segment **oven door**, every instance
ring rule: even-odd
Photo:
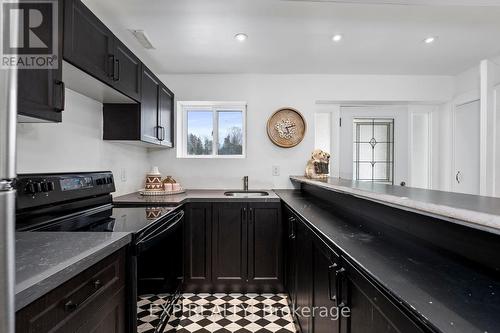
[[[183,223],[184,211],[180,210],[157,222],[159,226],[151,229],[148,233],[141,235],[141,238],[136,240],[137,270],[137,283],[138,295],[151,294],[164,294],[171,295],[173,299],[179,291],[183,281]]]

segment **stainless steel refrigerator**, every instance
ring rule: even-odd
[[[14,187],[14,183],[16,176],[16,134],[17,112],[16,106],[17,102],[17,74],[15,70],[0,69],[0,333],[14,333],[15,329],[14,319],[15,317],[15,258],[14,254],[15,246],[15,199],[16,193]]]

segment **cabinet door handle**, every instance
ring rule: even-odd
[[[103,286],[102,282],[98,279],[97,280],[91,281],[90,284],[93,288],[93,292],[91,293],[79,302],[75,302],[71,299],[67,301],[64,305],[64,310],[67,312],[72,312],[78,309],[80,305],[84,303],[89,299]]]
[[[289,220],[289,237],[290,239],[294,239],[295,237],[295,229],[294,231],[295,224],[294,226],[295,218],[293,217],[289,217],[288,222]]]
[[[243,216],[242,215],[243,220],[246,220],[247,218],[247,213],[246,208],[243,208],[242,212]]]
[[[108,77],[109,77],[113,80],[115,80],[115,63],[116,65],[115,56],[113,55],[109,55],[108,58]]]
[[[114,64],[115,62],[115,67],[113,71],[113,77],[114,81],[119,81],[120,79],[120,61],[119,59],[115,59]]]
[[[75,311],[78,307],[78,304],[74,303],[71,300],[64,304],[64,310],[67,312],[71,312]]]
[[[65,83],[62,81],[56,81],[55,83],[57,87],[58,86],[60,93],[59,105],[56,105],[55,107],[56,111],[60,112],[64,110],[65,104]]]
[[[459,184],[461,183],[460,179],[461,173],[461,171],[458,171],[455,178],[456,178],[457,183]]]
[[[253,208],[249,208],[249,220],[252,221],[253,221]]]
[[[335,288],[332,288],[332,282],[333,276],[332,271],[336,269],[339,266],[335,263],[334,263],[328,267],[328,281],[329,295],[329,299],[332,301],[336,301],[337,299],[337,291],[336,286],[338,285],[335,285]],[[335,294],[332,294],[332,293],[335,289]]]
[[[163,136],[163,127],[161,126],[156,126],[156,137],[159,141],[163,141],[164,137]]]
[[[337,307],[340,309],[346,306],[346,303],[344,302],[342,293],[343,281],[346,270],[343,267],[335,271],[336,287],[336,293]]]

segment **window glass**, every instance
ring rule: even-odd
[[[246,154],[246,132],[245,123],[246,103],[242,102],[216,102],[193,101],[189,102],[178,102],[177,117],[177,158],[244,158]]]
[[[206,111],[196,110],[194,111],[187,111],[187,155],[211,155],[213,151],[213,111]]]
[[[353,120],[353,134],[354,138],[353,161],[353,172],[355,180],[388,183],[393,184],[393,160],[394,140],[393,142],[394,123],[394,119],[381,119],[373,118],[367,119],[361,118]]]
[[[240,111],[218,111],[218,155],[241,155],[243,152],[243,113]]]

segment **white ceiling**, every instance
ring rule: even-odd
[[[500,6],[470,6],[470,4],[500,4],[498,0],[363,0],[372,4],[337,3],[330,0],[302,1],[256,0],[83,0],[86,4],[128,44],[134,48],[141,47],[126,29],[142,29],[146,31],[156,49],[142,52],[144,60],[162,73],[273,73],[382,74],[455,75],[475,65],[482,59],[500,55]],[[233,37],[238,31],[249,35],[248,40],[242,43],[235,41]],[[422,42],[424,38],[432,35],[440,36],[436,43],[428,46]],[[334,33],[343,33],[344,39],[339,43],[332,43],[331,38]],[[373,4],[388,2],[407,5]],[[430,1],[441,6],[426,6]],[[340,2],[361,2],[358,0],[344,0]],[[448,6],[455,1],[458,6]]]

